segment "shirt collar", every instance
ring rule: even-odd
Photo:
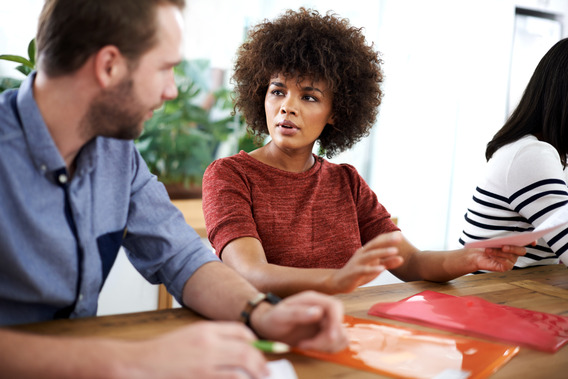
[[[33,95],[33,85],[37,72],[33,72],[24,80],[19,89],[17,100],[17,104],[22,123],[22,127],[29,150],[30,155],[37,169],[43,174],[56,171],[65,168],[65,163],[44,121]],[[94,164],[92,157],[96,150],[96,138],[85,145],[81,150],[77,158],[77,173],[89,171],[93,168]]]

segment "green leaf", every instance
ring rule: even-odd
[[[28,46],[28,53],[29,61],[32,65],[33,67],[31,68],[35,68],[36,58],[36,49],[35,38],[33,38],[30,42]]]
[[[17,88],[21,85],[21,80],[5,77],[1,78],[0,79],[0,93],[8,89]]]
[[[16,71],[17,70],[23,74],[27,76],[33,71],[32,69],[26,66],[21,65],[17,67],[16,66]]]
[[[15,55],[0,55],[0,59],[14,62],[22,64],[24,66],[28,67],[33,70],[34,69],[34,65],[27,59],[23,57]]]
[[[246,127],[245,121],[238,116],[232,115],[232,99],[233,91],[225,86],[213,92],[209,88],[210,65],[207,60],[184,60],[174,68],[174,77],[178,91],[178,97],[164,103],[163,107],[155,111],[153,117],[145,123],[144,132],[138,139],[137,146],[151,171],[162,181],[172,183],[178,182],[191,183],[200,183],[206,167],[215,159],[219,144],[232,133],[242,134]],[[210,95],[214,95],[213,107],[204,107],[204,101]]]

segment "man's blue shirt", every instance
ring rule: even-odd
[[[205,263],[219,260],[203,244],[195,231],[185,223],[184,217],[171,203],[163,185],[152,175],[132,142],[100,137],[91,141],[82,148],[76,159],[76,168],[72,178],[68,179],[64,161],[48,131],[33,96],[34,73],[22,83],[19,91],[5,91],[0,97],[0,325],[24,323],[48,320],[61,315],[73,317],[91,316],[96,314],[99,293],[121,245],[135,268],[151,283],[164,283],[180,304],[183,285],[195,270]]]

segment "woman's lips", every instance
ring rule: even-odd
[[[293,122],[289,121],[282,121],[277,124],[277,127],[282,135],[288,136],[292,136],[298,133],[299,129]]]

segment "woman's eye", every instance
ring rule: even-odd
[[[316,102],[317,100],[317,98],[313,96],[310,95],[306,95],[304,98],[309,101],[312,102]]]
[[[283,92],[280,90],[276,89],[271,91],[272,94],[277,96],[282,95],[283,95]]]

